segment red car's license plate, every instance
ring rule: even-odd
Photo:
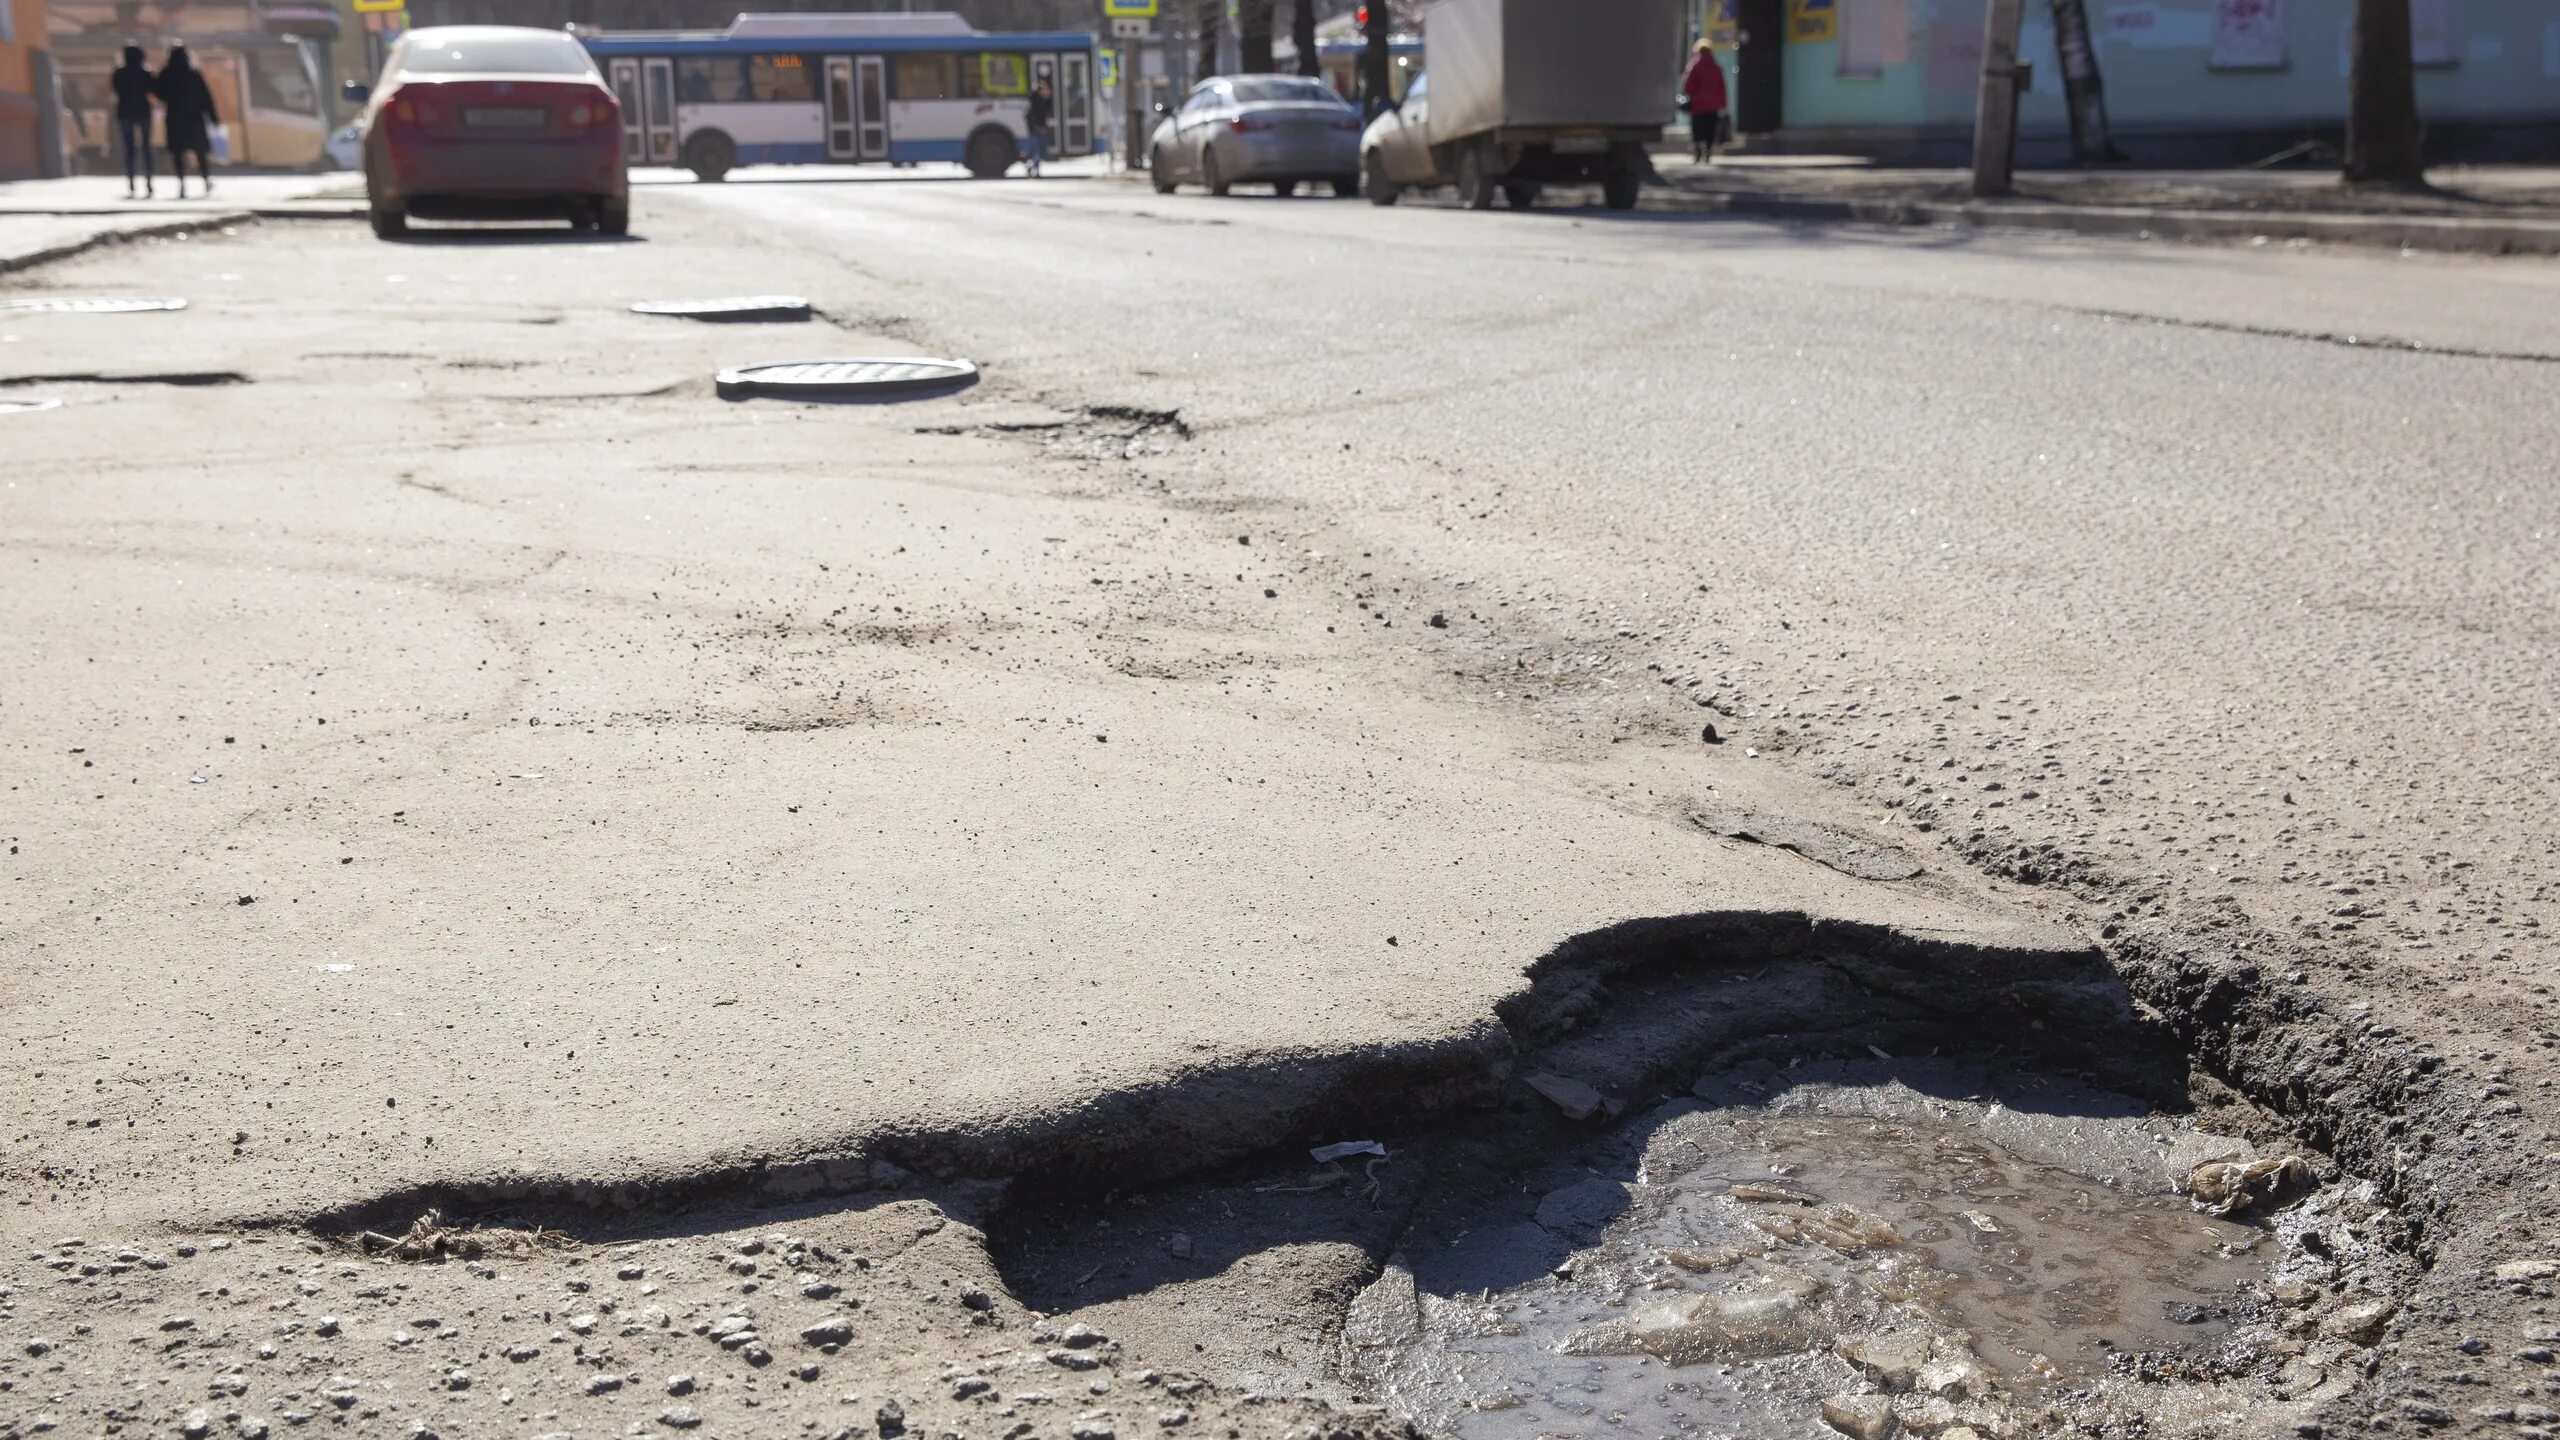
[[[538,107],[470,107],[463,110],[463,117],[467,125],[474,128],[518,130],[541,128],[547,121],[547,111]]]

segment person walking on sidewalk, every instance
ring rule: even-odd
[[[150,131],[155,80],[145,63],[144,50],[137,44],[127,43],[123,48],[123,62],[110,76],[116,122],[129,198],[133,198],[138,173],[145,199],[153,195],[153,163]]]
[[[192,152],[196,157],[205,196],[211,193],[209,162],[211,148],[210,129],[218,120],[211,91],[202,73],[193,66],[187,47],[182,42],[173,44],[153,88],[163,106],[164,142],[170,152],[181,198],[185,198],[185,157]]]
[[[1047,140],[1047,127],[1053,113],[1054,102],[1049,84],[1043,80],[1035,85],[1026,105],[1025,120],[1027,133],[1024,146],[1027,174],[1033,176],[1041,175]]]
[[[1701,39],[1695,47],[1695,55],[1682,81],[1682,107],[1690,118],[1693,162],[1709,160],[1720,133],[1727,102],[1727,88],[1722,68],[1707,41]]]

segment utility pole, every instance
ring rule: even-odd
[[[2094,49],[2085,0],[2051,0],[2051,10],[2068,111],[2074,160],[2083,163],[2116,161],[2126,158],[2113,144],[2104,99],[2102,78]]]
[[[2000,196],[2012,193],[2018,94],[2021,78],[2018,52],[2024,0],[1989,0],[1982,54],[1973,155],[1972,194],[1983,197]]]
[[[1316,76],[1323,73],[1317,38],[1317,20],[1314,0],[1293,0],[1292,17],[1292,41],[1297,54],[1297,73],[1303,76]]]
[[[1193,82],[1218,74],[1225,4],[1225,0],[1196,0],[1195,8],[1198,67]]]
[[[2419,188],[2424,185],[2420,121],[2415,108],[2412,30],[2409,0],[2357,0],[2355,7],[2343,177],[2350,184]]]
[[[1390,0],[1368,0],[1359,10],[1365,41],[1362,62],[1363,115],[1372,119],[1393,101],[1390,40],[1393,20]]]

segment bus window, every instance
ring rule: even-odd
[[[679,97],[687,104],[734,103],[744,98],[744,86],[739,59],[729,56],[678,58],[675,63],[676,86]]]
[[[1028,94],[1029,82],[1024,56],[1013,53],[985,53],[961,56],[963,98],[1021,97]]]
[[[817,99],[813,68],[800,55],[780,55],[755,55],[746,58],[746,79],[749,98],[761,102],[811,103]]]
[[[895,60],[895,98],[901,101],[937,100],[960,98],[957,85],[958,57],[950,53],[935,54],[912,53],[898,55]]]

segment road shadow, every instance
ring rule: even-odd
[[[611,236],[571,228],[522,226],[518,227],[462,224],[423,229],[413,225],[401,234],[382,238],[384,243],[421,246],[488,247],[515,245],[571,245],[614,246],[648,244],[647,236],[635,234]]]

